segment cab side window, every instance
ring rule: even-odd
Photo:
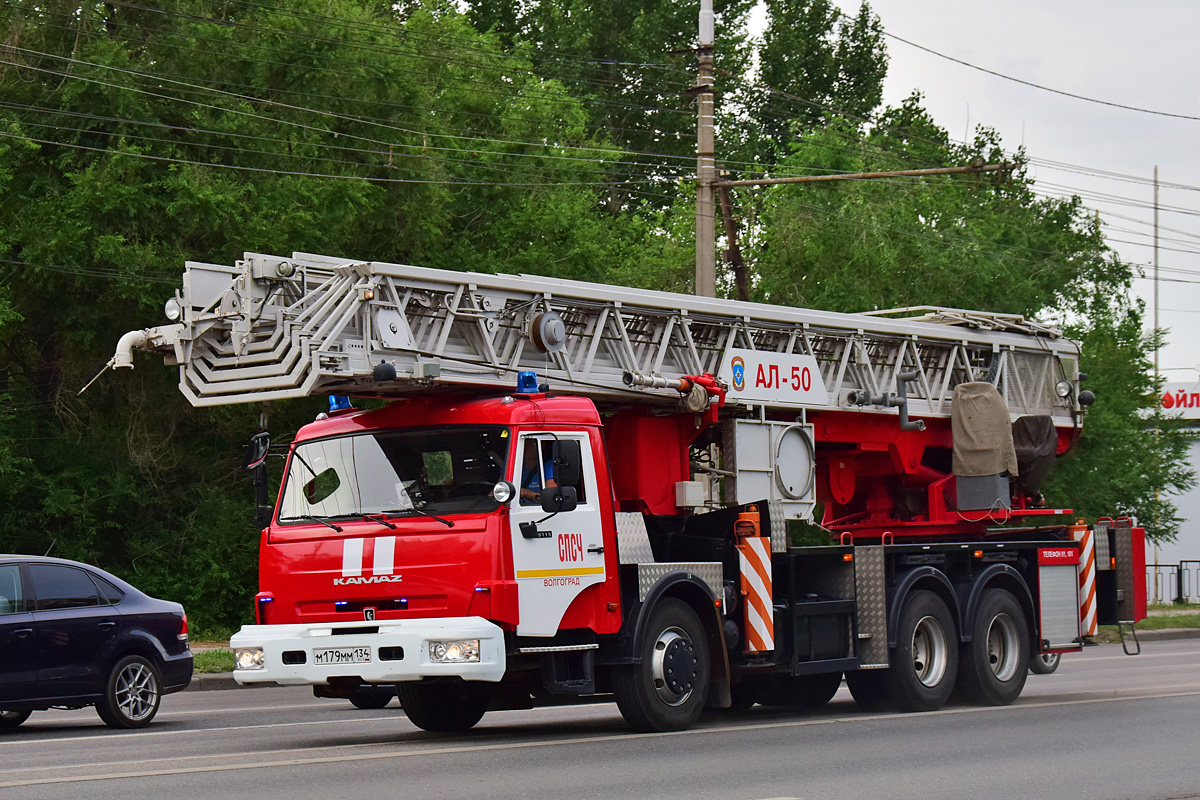
[[[26,610],[20,568],[18,564],[0,565],[0,615],[6,614],[19,613]]]
[[[581,469],[578,481],[570,484],[563,484],[558,480],[553,457],[554,440],[549,438],[539,438],[529,437],[524,440],[521,460],[518,467],[518,476],[520,484],[521,504],[527,505],[540,503],[540,493],[545,489],[563,485],[570,485],[576,489],[577,502],[586,503],[585,480]]]
[[[30,570],[36,596],[36,610],[51,610],[77,608],[101,605],[96,586],[84,571],[73,567],[53,564],[30,564]]]

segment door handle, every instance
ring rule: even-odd
[[[590,545],[587,549],[587,553],[603,554],[604,550],[604,546]]]
[[[98,624],[98,627],[102,630],[111,630],[116,627],[116,623],[112,621],[103,621]]]
[[[33,629],[29,628],[27,629],[18,629],[13,632],[16,638],[25,638],[33,632]]]

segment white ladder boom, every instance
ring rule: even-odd
[[[851,409],[853,398],[893,393],[900,373],[917,373],[905,383],[909,415],[947,418],[955,385],[982,380],[996,385],[1013,415],[1050,414],[1058,425],[1072,425],[1078,393],[1078,346],[1053,328],[1014,316],[946,309],[913,309],[921,318],[887,318],[888,312],[846,314],[698,297],[535,276],[465,273],[378,262],[361,262],[300,253],[287,257],[248,253],[234,267],[187,262],[176,323],[126,334],[111,364],[131,367],[131,347],[163,352],[180,369],[180,388],[194,406],[204,406],[330,394],[403,395],[439,385],[511,386],[518,371],[532,370],[558,390],[606,400],[672,402],[679,393],[654,386],[688,375],[720,374],[735,350],[785,354],[813,358],[826,391],[824,398],[791,406],[807,409]],[[1060,396],[1055,387],[1066,379],[1072,386],[1069,396]],[[727,402],[762,406],[731,394]],[[866,413],[897,413],[894,409],[866,407]]]

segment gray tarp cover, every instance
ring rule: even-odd
[[[953,474],[963,476],[984,476],[1005,473],[1014,476],[1019,472],[1012,434],[1012,422],[1004,401],[993,385],[985,382],[960,383],[954,390],[952,402]]]

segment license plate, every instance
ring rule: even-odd
[[[314,650],[314,664],[319,665],[331,665],[361,663],[369,663],[371,659],[371,652],[369,647],[343,647],[341,648],[327,648]]]

